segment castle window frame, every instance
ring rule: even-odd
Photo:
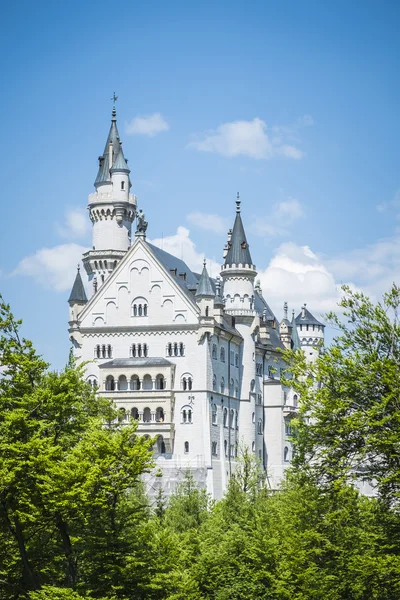
[[[213,390],[213,391],[217,391],[217,378],[215,373],[213,376],[212,384]]]
[[[212,424],[214,425],[218,425],[218,418],[217,405],[214,403],[212,403]]]
[[[184,444],[184,453],[187,454],[189,453],[189,441],[185,441]]]
[[[289,449],[288,446],[285,446],[284,449],[284,462],[289,462],[289,458],[288,457],[289,453]]]
[[[224,394],[225,390],[225,382],[224,377],[222,377],[220,382],[220,386],[221,394]]]
[[[226,428],[228,427],[228,409],[225,407],[224,406],[223,413],[223,427]]]
[[[186,405],[181,408],[181,423],[184,424],[192,424],[193,422],[193,410],[192,406],[188,405]]]
[[[220,350],[220,361],[224,363],[225,363],[225,348],[222,346]]]
[[[121,190],[124,190],[125,188],[125,182],[123,181],[121,181]]]
[[[235,355],[235,367],[239,367],[239,355],[237,352]]]
[[[217,445],[217,441],[213,441],[212,444],[211,448],[211,452],[213,456],[218,456]]]
[[[212,359],[217,359],[217,344],[213,343],[212,348]]]

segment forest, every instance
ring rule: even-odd
[[[76,365],[72,357],[62,372],[53,372],[21,332],[22,321],[15,318],[10,307],[0,296],[0,600],[160,599],[171,600],[219,599],[311,600],[395,600],[400,598],[400,328],[398,320],[400,289],[394,285],[380,302],[373,302],[363,294],[346,288],[337,313],[326,316],[336,337],[311,366],[300,351],[286,351],[287,371],[281,376],[299,392],[299,414],[292,421],[292,441],[297,452],[280,490],[270,490],[257,460],[244,446],[223,500],[212,501],[187,471],[175,493],[167,500],[162,491],[162,475],[156,498],[150,501],[140,476],[153,469],[152,448],[154,441],[137,435],[137,422],[119,424],[117,408],[99,396],[83,379],[84,367]],[[365,480],[375,489],[372,496],[362,495],[357,488]]]

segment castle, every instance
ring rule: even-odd
[[[245,444],[260,461],[272,489],[277,487],[292,456],[290,438],[292,417],[296,414],[298,398],[292,389],[281,384],[280,372],[284,365],[280,351],[285,348],[302,348],[313,361],[324,338],[324,326],[304,306],[299,314],[289,319],[285,303],[283,319],[279,322],[263,297],[242,221],[239,197],[236,202],[236,215],[224,251],[220,277],[211,280],[205,263],[201,274],[193,273],[183,261],[146,241],[147,225],[144,214],[136,209],[136,198],[131,192],[130,171],[122,149],[114,105],[110,129],[95,181],[95,192],[89,195],[88,206],[93,228],[93,248],[82,256],[91,294],[88,300],[79,269],[70,296],[69,334],[77,361],[89,361],[86,367],[87,380],[103,396],[116,401],[121,422],[138,419],[138,432],[157,439],[154,449],[156,465],[163,472],[162,485],[168,494],[189,468],[198,483],[217,499],[222,496],[230,476],[234,471],[240,445]],[[154,474],[148,476],[148,484],[153,490],[157,483]],[[135,218],[137,223],[136,233],[131,234]]]

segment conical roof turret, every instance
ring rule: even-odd
[[[206,266],[206,261],[204,260],[203,270],[201,275],[199,281],[197,289],[196,294],[195,293],[196,298],[203,297],[214,297],[215,295],[209,275]]]
[[[130,168],[129,170],[128,165],[123,153],[122,147],[120,142],[120,149],[113,165],[111,169],[112,172],[123,172],[130,173]]]
[[[231,237],[228,243],[228,251],[225,260],[225,265],[253,265],[252,260],[240,212],[240,204],[239,195],[238,193],[236,203],[236,216]]]
[[[71,292],[68,302],[69,304],[80,303],[87,303],[87,298],[82,279],[80,273],[80,268],[78,267],[76,276]]]
[[[103,155],[99,157],[99,170],[94,185],[97,187],[104,183],[108,183],[111,181],[110,170],[113,166],[110,162],[110,145],[112,145],[112,156],[116,158],[111,162],[115,162],[115,160],[118,156],[121,148],[119,132],[118,132],[116,120],[116,110],[114,105],[112,112],[111,124],[104,150]]]

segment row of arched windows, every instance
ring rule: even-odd
[[[95,346],[94,353],[94,357],[97,358],[112,358],[112,346],[103,344],[104,345],[99,344]]]
[[[148,346],[145,342],[144,344],[132,344],[130,348],[130,356],[133,357],[147,357],[148,355]]]
[[[166,387],[166,381],[164,376],[160,374],[156,376],[154,382],[150,375],[146,374],[141,381],[137,375],[132,375],[128,383],[126,375],[120,375],[117,381],[112,375],[108,375],[106,379],[106,391],[129,391],[142,389],[145,390],[150,390],[154,389],[159,390],[164,390]]]
[[[134,303],[132,306],[132,316],[137,317],[146,317],[148,313],[148,307],[147,303],[143,303],[136,304],[138,303]]]
[[[150,408],[146,406],[140,413],[137,407],[132,407],[129,412],[124,408],[118,408],[118,419],[120,422],[125,421],[129,421],[132,417],[132,419],[140,421],[146,423],[154,422],[161,423],[165,421],[165,415],[163,407],[158,407],[155,412],[152,412]]]
[[[237,368],[239,365],[239,357],[238,353],[234,353],[234,351],[231,351],[230,359],[230,363],[233,367],[234,364]],[[221,362],[226,362],[226,358],[225,347],[221,346],[220,348],[219,357]],[[216,360],[217,360],[218,356],[218,351],[217,344],[213,342],[212,347],[212,358]]]
[[[238,381],[234,382],[233,378],[230,381],[229,391],[229,395],[232,397],[239,398],[239,388]],[[219,388],[220,386],[220,393],[225,394],[225,380],[223,376],[222,378],[221,376]],[[217,377],[215,373],[213,376],[212,388],[213,386],[213,391],[218,391]]]
[[[176,342],[174,343],[168,343],[166,349],[166,354],[171,357],[173,356],[177,357],[180,356],[184,356],[185,348],[184,344],[181,341],[180,343]]]

